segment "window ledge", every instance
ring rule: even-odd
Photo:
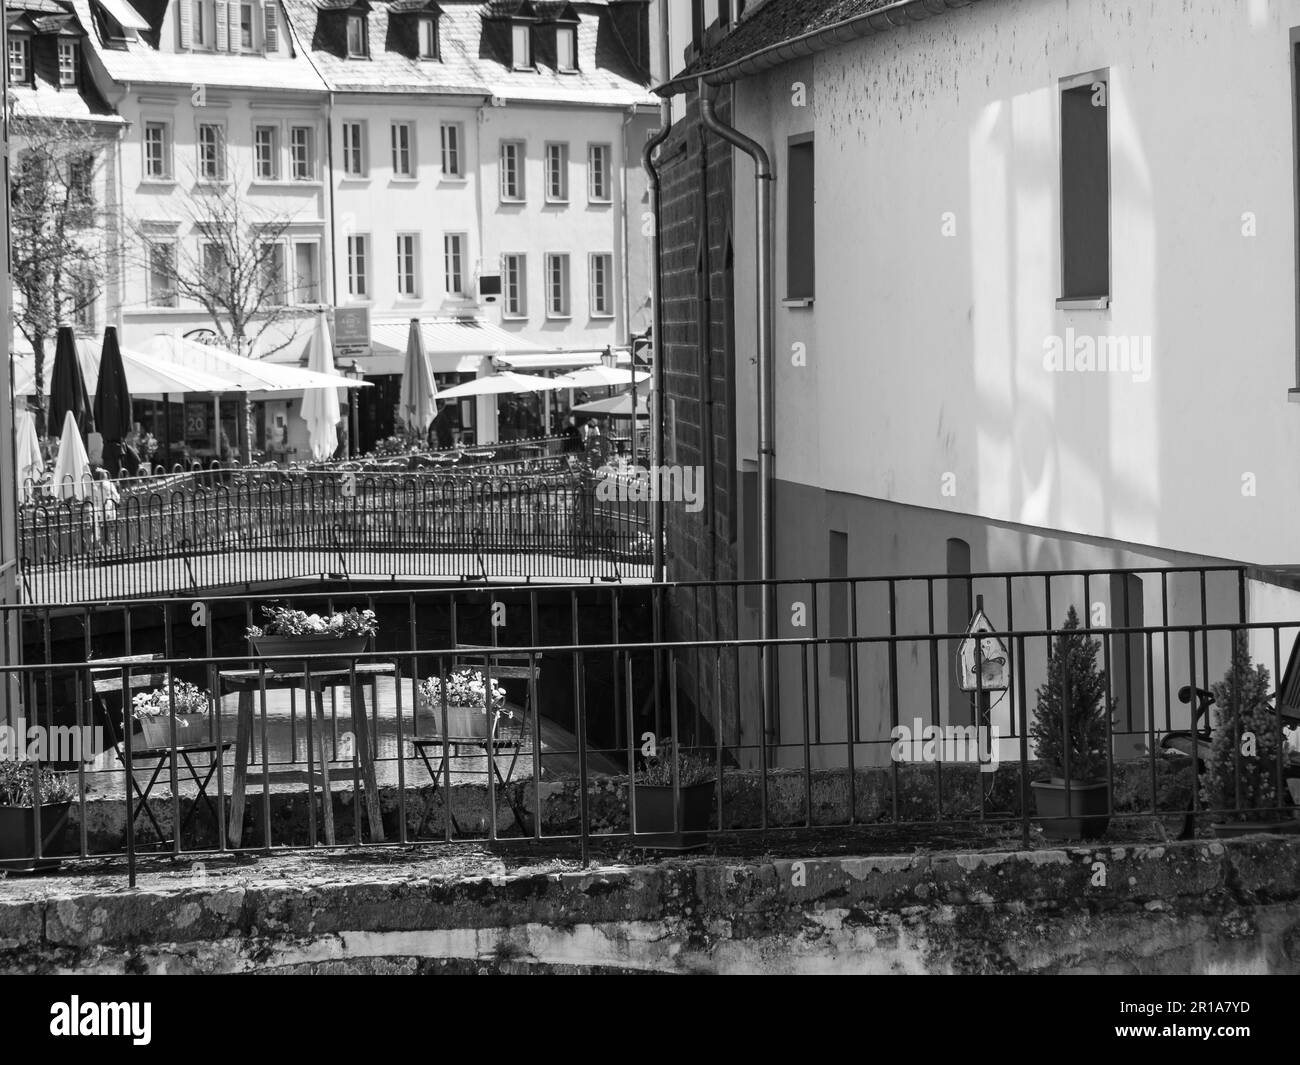
[[[390,185],[394,184],[399,185],[417,185],[419,181],[418,177],[408,176],[396,176],[389,179]]]
[[[612,320],[616,317],[613,313],[597,313],[593,312],[588,315],[593,320],[607,321]]]
[[[548,197],[544,202],[548,206],[565,207],[569,206],[570,202],[568,199],[552,199]]]
[[[590,197],[588,202],[590,206],[603,207],[609,207],[613,205],[613,199],[590,199]]]
[[[463,175],[448,175],[444,174],[440,176],[440,182],[445,184],[464,185],[468,183],[468,178]]]
[[[1085,310],[1107,310],[1110,305],[1110,296],[1092,298],[1058,298],[1055,303],[1057,309],[1080,311]]]
[[[814,297],[788,297],[782,300],[782,305],[791,309],[811,309],[814,305]]]
[[[548,312],[546,316],[547,320],[552,321],[571,321],[573,316],[570,314],[557,314]]]
[[[514,207],[526,205],[527,200],[522,198],[501,198],[499,201],[501,205]]]
[[[527,322],[529,317],[525,314],[508,314],[502,313],[502,321],[513,322]]]
[[[140,184],[163,188],[168,187],[175,187],[179,182],[174,178],[144,177],[140,179]]]
[[[1300,403],[1300,388],[1292,388],[1288,390],[1288,401],[1292,403]]]

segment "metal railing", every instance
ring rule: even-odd
[[[537,587],[157,601],[88,605],[71,612],[27,611],[25,664],[4,670],[12,679],[4,724],[71,729],[104,727],[117,752],[75,767],[75,855],[134,857],[148,848],[172,856],[324,846],[376,846],[475,839],[570,843],[579,849],[662,839],[637,799],[647,751],[692,753],[709,766],[707,831],[740,838],[764,832],[891,831],[919,840],[938,826],[993,832],[1003,843],[1028,845],[1037,823],[1030,784],[1053,773],[1038,762],[1032,727],[1064,626],[998,622],[985,636],[1006,648],[1005,688],[985,690],[982,669],[973,692],[948,693],[942,664],[966,634],[927,624],[948,575],[777,583],[774,595],[817,587],[817,601],[859,605],[878,589],[894,610],[858,632],[829,632],[826,616],[815,609],[802,636],[691,639],[677,621],[704,597],[733,595],[741,619],[748,582],[614,587]],[[1136,606],[1129,577],[1152,582],[1168,609],[1160,624],[1097,624],[1100,612],[1080,612],[1080,634],[1096,644],[1096,667],[1115,712],[1106,716],[1096,751],[1105,788],[1105,818],[1136,833],[1155,817],[1205,832],[1210,821],[1238,818],[1293,821],[1300,768],[1300,672],[1294,655],[1300,619],[1263,622],[1240,617],[1245,570],[1207,569],[972,575],[967,586],[1001,585],[1013,605],[1024,588],[1054,589],[1052,614],[1083,601],[1066,589],[1113,577]],[[202,737],[223,765],[212,775],[215,818],[201,805],[185,752],[150,757],[170,788],[147,819],[126,817],[126,797],[149,776],[125,715],[126,695],[150,687],[168,691],[174,678],[196,684],[218,696]],[[256,656],[242,632],[270,602],[323,612],[357,607],[376,611],[381,631],[372,649],[331,662],[328,654],[277,661]],[[417,683],[469,665],[503,686],[519,714],[520,733],[509,747],[449,740],[436,770],[419,756],[414,739],[448,735],[445,705],[419,703]],[[1238,633],[1273,679],[1253,757],[1242,744],[1245,717],[1224,688],[1205,729],[1193,717],[1194,695],[1229,671]],[[686,829],[688,782],[673,773],[670,834]],[[765,658],[779,665],[775,705],[767,705],[761,679]],[[232,761],[257,770],[238,810]],[[905,611],[905,588],[925,589],[920,612]],[[317,793],[327,771],[333,773],[328,805]],[[337,806],[332,796],[350,788],[354,801]],[[298,689],[319,691],[313,709]],[[1182,582],[1204,594],[1181,599]],[[276,671],[297,672],[286,688]],[[338,817],[337,837],[320,838]]]

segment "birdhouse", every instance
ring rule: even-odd
[[[997,636],[987,635],[995,631],[982,609],[982,595],[977,600],[975,613],[968,626],[967,633],[958,650],[957,661],[958,682],[961,690],[970,692],[981,691],[987,692],[1007,690],[1010,685],[1010,657],[1007,648]]]

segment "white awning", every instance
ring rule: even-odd
[[[144,30],[150,29],[150,24],[125,0],[97,0],[107,13],[125,29]]]
[[[603,350],[599,351],[579,351],[540,353],[516,353],[504,352],[496,356],[494,362],[498,367],[524,371],[569,370],[601,365]],[[627,366],[631,365],[630,353],[625,349],[615,351],[618,365]]]

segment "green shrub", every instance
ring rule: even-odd
[[[0,806],[30,807],[34,804],[33,787],[38,778],[36,764],[28,761],[0,760]],[[41,804],[48,805],[68,801],[74,797],[74,789],[66,775],[55,773],[48,769],[39,769],[39,784]]]
[[[1114,708],[1114,700],[1108,697],[1106,676],[1098,669],[1096,657],[1101,645],[1080,628],[1076,609],[1071,605],[1062,631],[1055,639],[1048,665],[1047,680],[1038,690],[1035,720],[1029,731],[1039,758],[1050,766],[1055,775],[1083,782],[1097,780],[1105,775],[1108,722]]]

